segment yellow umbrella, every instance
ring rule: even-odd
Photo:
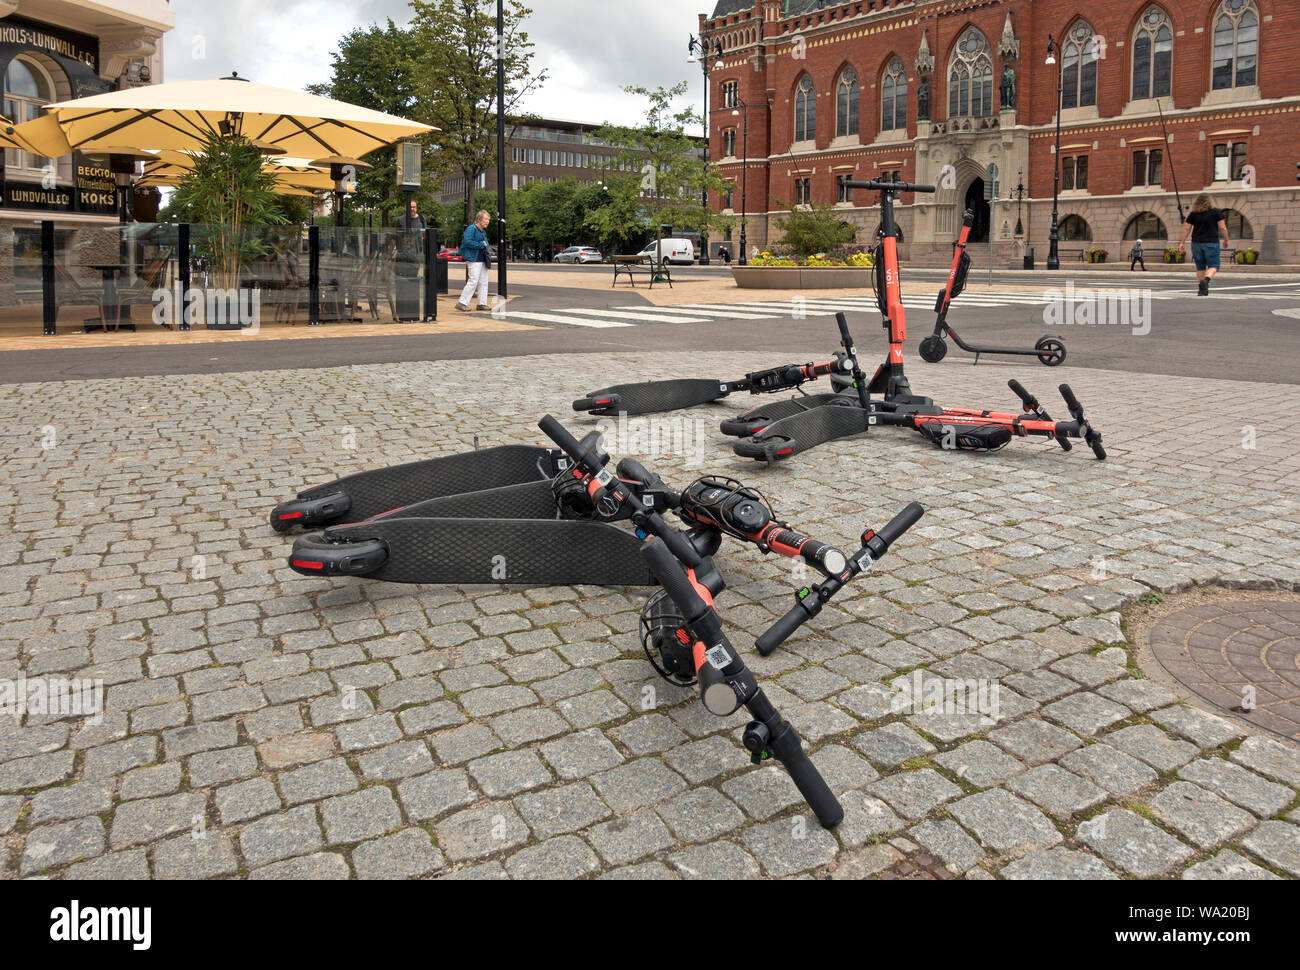
[[[35,120],[16,125],[0,116],[0,147],[21,149],[46,158],[60,158],[72,153],[72,149],[54,117],[49,115],[45,115]]]
[[[261,85],[234,77],[210,81],[176,82],[136,87],[47,106],[71,148],[81,150],[107,145],[129,144],[150,149],[199,150],[207,139],[218,134],[240,134],[260,145],[274,146],[285,154],[310,159],[331,156],[358,157],[408,137],[425,134],[436,129],[388,114],[307,93]]]

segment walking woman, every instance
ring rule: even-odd
[[[1193,258],[1197,271],[1198,295],[1209,296],[1211,281],[1220,268],[1221,245],[1225,248],[1229,243],[1227,226],[1222,212],[1214,207],[1211,197],[1203,192],[1195,200],[1184,226],[1179,245],[1179,251],[1185,251],[1187,239],[1190,232]]]
[[[479,211],[474,222],[464,232],[459,252],[467,268],[467,283],[455,308],[462,312],[471,312],[470,300],[477,294],[477,309],[481,311],[491,310],[488,302],[490,261],[487,231],[492,216],[486,211]]]

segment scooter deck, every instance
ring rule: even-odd
[[[551,479],[569,463],[558,450],[534,446],[512,446],[486,449],[358,473],[300,493],[296,500],[280,504],[271,514],[271,526],[281,532],[297,527],[318,528],[349,521],[359,521],[434,498]]]
[[[726,396],[729,392],[725,384],[716,380],[682,379],[619,385],[592,392],[574,403],[574,411],[587,411],[598,416],[611,416],[623,413],[633,416],[684,409],[710,403]]]
[[[787,417],[772,424],[759,434],[734,442],[733,449],[737,455],[773,464],[825,443],[866,433],[877,421],[876,415],[863,410],[860,406],[848,406],[829,404]]]
[[[389,521],[400,518],[435,518],[534,519],[543,520],[557,518],[557,505],[551,481],[539,481],[435,498],[375,517],[369,521]]]
[[[741,438],[750,437],[780,420],[829,404],[842,396],[840,393],[823,393],[814,395],[797,396],[787,400],[770,402],[750,410],[735,418],[724,420],[721,424],[721,430],[724,435]]]
[[[394,518],[334,527],[321,536],[301,537],[295,544],[292,561],[310,560],[313,548],[381,542],[387,549],[386,561],[373,570],[359,575],[378,581],[402,584],[460,584],[652,586],[656,583],[639,552],[642,542],[633,532],[606,523],[552,520],[436,518]],[[294,570],[314,575],[295,564]]]

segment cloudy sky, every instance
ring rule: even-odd
[[[536,47],[534,68],[547,67],[550,78],[525,107],[537,115],[594,122],[634,123],[639,120],[639,100],[621,92],[621,85],[668,86],[687,79],[692,104],[702,103],[702,76],[699,66],[685,63],[688,35],[697,31],[698,17],[714,0],[532,0],[533,15],[526,26]],[[178,24],[165,38],[165,75],[168,80],[209,79],[234,72],[255,81],[290,88],[330,79],[330,55],[345,31],[390,19],[402,24],[410,18],[407,0],[171,0]]]

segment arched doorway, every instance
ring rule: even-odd
[[[990,224],[990,205],[984,196],[984,179],[976,177],[967,190],[964,209],[971,209],[974,214],[974,221],[969,239],[973,243],[983,243],[988,241]]]

